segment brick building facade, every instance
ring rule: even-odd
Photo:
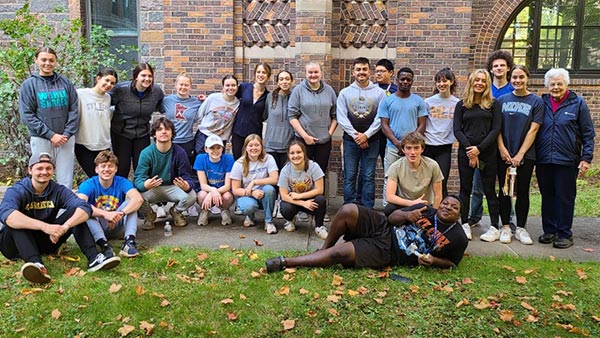
[[[202,0],[138,0],[138,10],[140,58],[156,65],[158,83],[162,84],[166,93],[173,93],[176,74],[185,70],[192,76],[197,92],[206,94],[220,90],[220,80],[224,75],[233,73],[244,81],[250,80],[253,66],[261,60],[272,65],[274,74],[283,69],[289,70],[294,74],[298,83],[304,76],[303,65],[308,61],[319,61],[324,67],[325,78],[337,91],[351,83],[350,70],[353,57],[364,56],[374,61],[386,57],[395,62],[396,67],[409,66],[416,72],[413,91],[425,97],[432,94],[434,74],[441,68],[450,66],[457,73],[460,92],[470,70],[484,66],[488,54],[495,49],[504,26],[524,1],[520,0],[495,1],[487,0],[351,0]],[[31,0],[32,11],[47,15],[54,20],[85,16],[86,0]],[[600,119],[600,78],[591,76],[572,78],[570,88],[586,98],[596,125]],[[331,160],[330,181],[340,183],[331,185],[332,190],[341,196],[340,142],[338,137]],[[0,4],[0,18],[7,17],[23,4],[23,0],[7,0]],[[542,76],[534,76],[531,81],[534,91],[544,91]],[[449,183],[450,189],[455,191],[458,185],[457,173],[454,168]],[[61,14],[49,14],[56,5],[67,10]],[[379,169],[377,183],[381,188],[382,174]]]

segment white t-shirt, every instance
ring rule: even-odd
[[[452,95],[448,98],[442,98],[438,93],[425,99],[425,101],[428,105],[428,109],[429,115],[426,124],[426,128],[424,136],[426,145],[431,145],[435,146],[453,144],[455,139],[453,132],[453,122],[455,105],[460,100]]]
[[[247,187],[249,183],[253,180],[267,178],[271,172],[278,171],[277,165],[273,157],[269,154],[267,154],[264,161],[251,161],[249,164],[249,170],[247,176],[243,176],[243,168],[242,159],[237,159],[233,165],[230,175],[230,178],[236,180],[241,180],[243,188]],[[262,185],[254,185],[253,190],[259,189]]]

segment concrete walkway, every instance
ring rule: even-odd
[[[193,246],[210,249],[217,249],[222,245],[227,245],[232,248],[244,249],[281,251],[285,250],[302,251],[313,251],[321,246],[322,242],[313,232],[308,230],[307,224],[299,223],[295,232],[286,232],[283,228],[284,219],[274,219],[280,233],[273,235],[267,235],[264,230],[261,216],[257,217],[257,227],[246,228],[242,227],[243,216],[238,216],[234,215],[234,224],[226,226],[220,225],[220,215],[210,215],[208,226],[197,226],[195,217],[188,217],[188,226],[181,228],[173,227],[173,237],[164,237],[162,227],[163,223],[157,223],[156,229],[148,231],[139,230],[137,241],[140,245],[148,247],[159,245],[176,246]],[[479,235],[485,232],[489,226],[489,219],[485,216],[482,225],[473,229],[473,240],[468,243],[467,255],[486,256],[508,255],[518,257],[536,257],[540,258],[553,256],[557,258],[581,262],[592,261],[600,261],[600,218],[576,218],[573,227],[575,245],[567,249],[556,249],[549,245],[538,244],[537,237],[542,234],[541,217],[529,217],[527,228],[534,241],[534,245],[523,245],[515,240],[510,244],[503,244],[499,242],[487,243],[479,240]],[[342,198],[334,198],[329,201],[329,215],[332,217],[342,204]],[[261,243],[262,247],[255,243]]]

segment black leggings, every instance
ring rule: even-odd
[[[535,163],[535,161],[526,159],[522,163],[517,169],[517,174],[515,188],[516,196],[515,207],[515,211],[518,227],[525,227],[526,225],[530,204],[529,193],[530,184]],[[499,158],[498,163],[498,179],[500,188],[499,190],[500,216],[503,224],[509,224],[511,208],[511,197],[504,194],[502,189],[505,183],[506,169],[511,167]]]
[[[94,163],[96,156],[102,151],[94,151],[89,149],[83,145],[79,144],[75,144],[75,148],[74,149],[76,158],[78,162],[88,177],[96,176],[95,167],[95,163]]]
[[[280,210],[282,215],[286,220],[291,221],[295,216],[298,212],[303,211],[307,213],[315,216],[315,226],[318,227],[323,226],[324,219],[326,212],[326,198],[322,195],[318,195],[313,198],[318,205],[317,209],[311,211],[303,207],[285,202],[282,200],[280,204]]]
[[[443,196],[448,196],[447,184],[448,178],[450,174],[451,162],[452,144],[445,145],[426,145],[422,156],[426,156],[436,161],[440,168],[444,177],[442,184],[443,192]]]
[[[303,143],[307,150],[307,157],[311,160],[315,161],[320,167],[323,172],[327,175],[327,171],[332,145],[331,140],[323,144],[319,144],[307,145],[304,140],[300,137],[296,137],[296,140]]]
[[[494,227],[498,228],[499,208],[499,203],[495,188],[497,171],[496,154],[494,151],[493,156],[489,156],[483,167],[480,167],[483,188],[486,198],[491,222]],[[461,218],[463,223],[467,223],[468,219],[473,181],[473,177],[475,168],[469,167],[469,160],[464,149],[460,148],[458,154],[458,165],[460,181],[460,192],[459,196],[462,204],[461,211]]]
[[[111,131],[111,136],[113,151],[119,160],[117,175],[127,178],[129,175],[131,163],[133,162],[133,171],[137,168],[140,154],[144,148],[150,145],[150,137],[148,136],[132,139],[128,139]]]

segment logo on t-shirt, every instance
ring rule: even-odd
[[[176,103],[175,106],[175,110],[174,115],[176,120],[180,120],[185,121],[184,112],[186,111],[187,107],[179,103]]]

